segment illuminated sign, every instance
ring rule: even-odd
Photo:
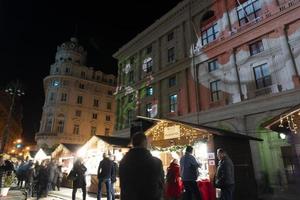
[[[164,139],[170,139],[179,138],[180,136],[180,125],[173,125],[175,126],[165,127],[164,130]]]

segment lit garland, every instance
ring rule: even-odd
[[[285,127],[295,134],[299,133],[298,132],[298,127],[296,123],[294,121],[294,117],[295,117],[292,113],[291,115],[283,116],[285,117],[280,116],[280,124],[277,126],[282,128],[284,127],[283,123],[284,125],[284,121],[288,122],[287,123],[287,127]]]
[[[174,145],[176,146],[172,146],[163,148],[159,147],[151,146],[151,150],[154,150],[164,152],[168,151],[169,152],[176,152],[181,151],[187,147],[187,145]]]

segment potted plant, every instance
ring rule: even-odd
[[[7,172],[3,174],[2,179],[2,184],[0,190],[0,197],[8,196],[7,195],[10,188],[13,183],[14,179],[14,175],[11,173]]]

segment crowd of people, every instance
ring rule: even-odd
[[[62,166],[58,165],[56,161],[45,160],[40,163],[38,162],[34,163],[32,159],[27,161],[20,161],[15,164],[15,172],[18,180],[18,184],[17,184],[19,188],[23,188],[23,183],[25,183],[24,186],[27,192],[27,197],[37,196],[37,199],[48,196],[48,192],[52,190],[60,190],[60,185],[63,177],[62,170]]]
[[[131,148],[123,158],[118,166],[113,156],[103,153],[103,159],[99,164],[97,173],[98,179],[98,187],[97,200],[101,200],[102,195],[102,186],[105,184],[107,200],[115,200],[114,184],[116,181],[117,173],[120,179],[121,200],[159,200],[164,199],[177,200],[179,199],[192,200],[194,196],[197,200],[201,200],[202,198],[197,182],[200,165],[193,155],[193,147],[187,146],[184,154],[179,161],[176,159],[172,160],[165,176],[161,160],[153,156],[147,148],[147,137],[143,134],[138,134],[133,137],[132,142],[133,148]],[[221,189],[220,200],[232,200],[234,188],[234,169],[232,161],[223,149],[218,149],[217,154],[219,161],[214,183],[214,187]],[[83,164],[82,159],[78,159],[75,164],[68,177],[73,180],[73,187],[72,200],[75,200],[77,188],[81,188],[83,192],[83,200],[86,200],[86,188],[85,173],[87,169]]]

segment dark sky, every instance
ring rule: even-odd
[[[23,121],[24,137],[29,141],[34,141],[34,134],[38,129],[44,101],[43,82],[43,78],[48,75],[50,64],[54,63],[54,58],[57,46],[66,41],[75,34],[76,26],[78,27],[77,35],[80,42],[88,52],[88,66],[92,66],[106,73],[117,73],[116,62],[111,55],[131,39],[179,3],[182,0],[171,0],[129,1],[116,0],[108,1],[62,1],[47,0],[38,1],[28,0],[24,1],[6,0],[0,0],[0,65],[1,69],[0,78],[0,88],[4,87],[12,80],[20,79],[25,89],[26,94],[21,100],[21,104],[23,108]]]

